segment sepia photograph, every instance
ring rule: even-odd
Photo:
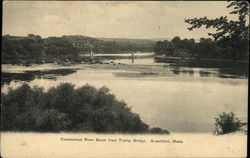
[[[1,158],[48,158],[117,157],[135,158],[170,157],[247,157],[248,113],[249,39],[249,3],[245,1],[14,1],[4,0],[2,12],[1,90]]]

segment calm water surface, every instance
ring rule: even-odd
[[[134,65],[143,65],[158,66],[167,70],[172,75],[165,75],[161,76],[156,73],[143,74],[139,72],[119,69],[115,70],[109,69],[100,69],[90,68],[84,64],[80,65],[65,67],[50,64],[46,65],[41,65],[30,67],[6,66],[5,64],[2,69],[3,71],[5,82],[2,87],[2,91],[6,92],[9,86],[14,88],[26,82],[33,86],[36,85],[42,86],[46,89],[64,82],[70,82],[74,84],[78,87],[88,83],[98,88],[106,85],[111,91],[111,93],[115,94],[119,100],[124,100],[132,109],[132,111],[138,113],[144,121],[152,127],[158,126],[166,129],[172,132],[212,132],[214,127],[214,117],[223,112],[235,112],[243,121],[247,121],[247,106],[248,78],[244,75],[232,75],[232,73],[222,73],[220,68],[189,67],[172,65],[174,63],[156,63],[151,56],[150,58],[140,58],[136,59]],[[129,59],[107,59],[108,62],[124,64],[131,64],[131,60]],[[40,71],[46,69],[48,71]],[[22,79],[18,78],[22,75]],[[59,72],[55,70],[61,70]]]

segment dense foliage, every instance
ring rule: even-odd
[[[13,36],[9,36],[7,35],[2,37],[2,63],[20,63],[23,61],[40,63],[42,62],[42,58],[44,50],[43,43],[43,41],[41,37],[37,35],[28,35],[28,37],[25,37],[17,38]]]
[[[2,102],[1,106],[2,112],[2,130],[7,131],[26,131],[49,132],[67,131],[96,132],[112,132],[135,133],[145,133],[152,132],[148,125],[142,122],[138,114],[131,112],[131,109],[122,101],[116,100],[115,96],[109,93],[109,89],[105,87],[98,89],[88,85],[85,85],[79,88],[74,88],[74,85],[67,83],[63,83],[46,91],[42,88],[38,87],[33,87],[33,88],[26,84],[24,84],[20,87],[16,89],[10,89],[7,94],[2,94]],[[153,128],[152,133],[168,134],[168,131],[157,128]]]
[[[79,54],[84,53],[89,53],[91,50],[95,53],[119,53],[135,51],[152,51],[155,42],[150,40],[129,40],[131,39],[123,40],[109,39],[101,40],[94,38],[83,36],[68,36],[56,37],[42,38],[38,35],[29,34],[27,37],[19,36],[14,36],[6,35],[2,36],[2,63],[7,64],[21,64],[28,65],[34,63],[40,64],[43,63],[49,63],[57,61],[81,61]]]
[[[192,30],[204,26],[207,28],[212,28],[216,29],[216,33],[209,33],[209,35],[213,37],[213,39],[207,38],[201,38],[199,42],[196,42],[192,39],[185,39],[181,40],[179,37],[175,37],[170,41],[158,41],[155,45],[154,50],[156,54],[164,54],[168,56],[178,56],[183,57],[202,58],[222,59],[243,60],[249,60],[249,21],[247,21],[249,17],[249,6],[248,2],[244,1],[232,1],[227,7],[235,9],[229,13],[238,15],[238,20],[234,21],[232,20],[228,20],[227,16],[223,16],[219,18],[213,19],[208,19],[207,17],[199,18],[187,19],[184,21],[192,26],[187,29]]]
[[[200,27],[204,26],[207,28],[212,28],[216,29],[216,33],[209,33],[208,35],[212,36],[216,42],[213,42],[216,44],[217,50],[218,48],[217,53],[223,52],[228,54],[227,57],[235,59],[235,60],[240,59],[248,59],[249,57],[249,44],[248,46],[249,40],[249,3],[246,1],[233,1],[226,7],[234,9],[230,13],[230,14],[234,14],[238,16],[238,19],[234,21],[235,20],[229,20],[227,16],[221,16],[220,18],[212,19],[208,19],[207,17],[199,18],[187,19],[184,21],[192,26],[189,29],[190,31],[196,28],[200,28]]]
[[[175,37],[170,41],[167,40],[161,41],[156,42],[155,46],[154,47],[154,52],[159,55],[176,56],[187,56],[185,57],[191,56],[191,52],[192,54],[195,48],[195,40],[193,39],[187,39],[181,40],[181,38],[179,37]]]
[[[226,134],[234,132],[239,131],[241,126],[243,125],[238,117],[236,117],[236,115],[232,112],[230,113],[225,113],[219,114],[219,117],[216,117],[215,120],[216,121],[215,124],[215,129],[214,133],[218,135]]]
[[[46,62],[53,62],[57,60],[72,60],[76,58],[77,58],[79,53],[77,49],[73,47],[71,43],[67,41],[60,38],[52,37],[54,38],[42,39],[40,36],[31,34],[27,36],[29,37],[19,37],[6,35],[2,37],[2,63],[17,64],[27,64],[35,63],[40,64]]]
[[[215,28],[217,32],[215,33],[209,33],[210,36],[214,37],[215,40],[223,38],[226,38],[232,40],[243,39],[247,39],[248,41],[249,35],[249,22],[247,22],[247,21],[249,17],[249,3],[246,1],[232,1],[227,7],[227,8],[231,8],[235,9],[229,13],[238,15],[238,17],[237,21],[230,20],[225,16],[221,16],[220,18],[212,19],[208,19],[207,17],[190,19],[186,19],[185,22],[192,25],[192,26],[187,29],[192,30],[195,28],[201,28],[199,27],[204,26],[207,28]]]
[[[238,43],[239,46],[232,49],[230,45],[222,40],[215,41],[209,38],[200,38],[199,42],[195,42],[195,40],[193,39],[180,39],[180,37],[175,37],[170,41],[157,41],[154,47],[154,52],[158,55],[162,55],[179,57],[200,58],[221,59],[244,60],[248,60],[248,46],[249,48],[247,41],[243,41],[239,42]]]

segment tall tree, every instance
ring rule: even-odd
[[[202,18],[186,19],[185,18],[185,22],[192,25],[192,26],[187,29],[192,30],[196,28],[201,28],[199,27],[204,26],[207,28],[216,28],[217,33],[208,33],[208,35],[212,36],[216,40],[220,39],[221,38],[225,38],[236,39],[234,38],[243,39],[247,39],[249,38],[248,34],[249,30],[249,24],[247,24],[247,19],[249,15],[249,5],[247,1],[233,1],[226,7],[229,8],[233,7],[235,9],[229,13],[232,14],[237,14],[238,16],[238,20],[236,21],[230,20],[229,21],[227,16],[221,16],[220,18],[212,19],[208,19],[206,16]]]
[[[213,33],[208,33],[208,35],[212,36],[215,40],[216,41],[220,41],[218,46],[222,48],[226,45],[229,47],[228,50],[231,50],[234,55],[233,58],[237,59],[240,58],[248,58],[248,44],[247,44],[249,40],[249,21],[247,21],[249,17],[249,5],[247,1],[231,1],[227,7],[228,8],[233,8],[233,11],[230,12],[230,14],[234,14],[238,15],[238,19],[234,21],[235,20],[229,20],[227,16],[222,16],[218,18],[214,19],[208,19],[206,16],[202,18],[185,19],[185,22],[193,26],[188,28],[190,31],[196,28],[201,28],[199,27],[204,26],[207,28],[215,28],[217,32]]]

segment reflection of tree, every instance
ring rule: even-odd
[[[179,68],[181,67],[185,67],[208,68],[215,68],[215,71],[218,71],[218,74],[216,73],[204,71],[199,71],[200,76],[204,77],[211,76],[215,75],[219,77],[238,78],[248,78],[249,72],[249,63],[244,61],[240,61],[236,62],[229,60],[221,60],[219,61],[211,59],[212,60],[207,59],[205,60],[203,59],[199,60],[193,59],[187,60],[189,59],[184,60],[180,60],[168,59],[167,61],[163,61],[159,60],[160,61],[155,60],[158,62],[164,62],[173,63],[171,64],[170,65],[171,71],[175,74],[185,73]],[[190,74],[193,72],[189,73]]]
[[[36,78],[57,79],[56,78],[56,77],[61,76],[63,76],[71,74],[75,72],[76,72],[76,70],[70,69],[53,69],[51,70],[47,70],[43,71],[39,70],[35,71],[26,71],[23,73],[16,73],[2,72],[1,74],[2,76],[1,81],[2,85],[7,84],[8,84],[12,81],[23,81],[28,82],[34,80]]]

